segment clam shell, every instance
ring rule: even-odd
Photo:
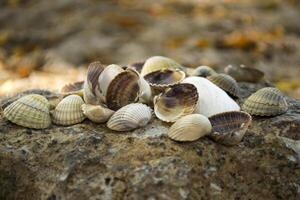
[[[90,120],[93,122],[98,123],[102,123],[107,122],[110,117],[111,117],[114,112],[115,111],[113,111],[109,109],[99,105],[83,104],[81,107],[84,115]]]
[[[153,98],[152,97],[152,93],[151,88],[148,82],[140,75],[139,76],[139,85],[140,89],[139,100],[140,103],[144,103],[148,104],[148,105],[152,103]]]
[[[61,92],[64,96],[65,95],[75,94],[80,96],[83,97],[83,89],[84,81],[80,81],[76,82],[67,84],[66,85],[62,87]]]
[[[270,87],[266,87],[259,90],[247,98],[244,103],[242,107],[243,110],[251,114],[251,115],[266,116],[273,116],[285,113],[288,109],[288,105],[285,98],[281,92],[278,89]]]
[[[180,118],[180,117],[193,113],[196,108],[198,100],[198,94],[197,89],[194,85],[185,83],[186,84],[181,84],[175,85],[168,89],[166,92],[159,95],[154,98],[154,111],[156,116],[163,121],[168,122],[174,122]]]
[[[172,125],[169,130],[167,136],[173,140],[178,141],[194,141],[210,133],[212,128],[211,124],[207,117],[204,116],[200,114],[190,114],[192,115],[188,115],[181,118]]]
[[[191,75],[194,76],[207,77],[218,73],[215,72],[215,70],[208,66],[200,66],[196,68],[195,68]]]
[[[209,119],[212,125],[212,131],[210,135],[209,136],[215,141],[222,144],[227,145],[234,145],[240,143],[244,136],[252,120],[251,116],[247,113],[246,112],[234,111],[230,111],[232,112],[228,112],[222,113],[209,117]]]
[[[52,113],[52,119],[53,123],[60,125],[71,125],[76,124],[82,122],[85,118],[85,117],[82,110],[81,109],[82,104],[84,104],[84,102],[80,96],[76,95],[71,95],[66,97],[60,102]]]
[[[111,129],[111,130],[120,131],[128,131],[133,130],[140,127],[146,126],[151,119],[152,115],[151,109],[147,106],[144,104],[138,103],[134,103],[125,106],[120,109],[114,113],[107,123],[107,127]]]
[[[206,78],[209,80],[213,83],[218,86],[222,89],[227,92],[231,95],[235,97],[238,97],[240,92],[240,89],[237,83],[231,76],[224,74],[215,74],[208,77]]]
[[[236,81],[241,82],[251,82],[256,83],[260,81],[264,76],[264,72],[254,68],[246,67],[244,65],[238,66],[240,67],[229,65],[224,69],[225,73],[233,77]]]
[[[32,95],[27,95],[20,98],[5,108],[3,112],[5,118],[14,123],[21,126],[31,128],[37,129],[41,129],[49,127],[51,123],[51,120],[49,111],[50,105],[47,99],[44,97],[40,95],[34,94],[30,94]]]
[[[149,73],[163,69],[168,69],[172,68],[174,69],[183,67],[175,61],[169,58],[161,56],[154,56],[149,58],[148,58],[145,62],[141,71],[141,75],[144,76]]]

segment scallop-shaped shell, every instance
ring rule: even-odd
[[[235,97],[238,97],[240,92],[240,89],[237,83],[231,76],[224,74],[216,74],[208,77],[206,78],[209,80],[213,83],[218,86],[222,89],[227,92],[231,95]]]
[[[177,68],[181,68],[182,66],[175,61],[169,58],[161,56],[155,56],[148,58],[145,62],[141,71],[141,75],[144,76],[149,73],[163,69]]]
[[[264,72],[254,68],[246,67],[243,65],[242,65],[238,67],[230,65],[224,69],[225,73],[233,77],[236,81],[241,82],[251,82],[255,83],[260,81],[264,76]]]
[[[113,130],[118,131],[128,131],[133,130],[137,128],[142,127],[147,125],[151,119],[152,115],[152,112],[150,108],[144,104],[138,103],[134,103],[125,106],[120,109],[114,113],[107,123],[107,127]]]
[[[51,120],[49,111],[50,105],[47,99],[44,97],[40,95],[34,94],[30,94],[32,95],[27,95],[20,98],[5,108],[3,113],[5,118],[14,123],[21,126],[31,128],[37,129],[41,129],[49,127],[51,123]]]
[[[243,138],[252,120],[251,116],[247,113],[246,112],[234,111],[230,111],[232,112],[228,112],[222,113],[209,117],[209,119],[212,125],[212,131],[210,135],[209,136],[215,141],[222,144],[227,145],[234,145],[240,143],[240,142]]]
[[[277,89],[275,88],[270,87],[266,87],[259,90],[247,98],[244,103],[242,107],[243,110],[251,114],[251,115],[266,116],[273,116],[285,113],[288,109],[288,105],[286,100],[282,93]]]
[[[211,124],[207,117],[204,116],[200,114],[190,114],[192,115],[188,115],[181,118],[173,124],[170,128],[168,132],[168,137],[176,141],[194,141],[210,133],[212,128]]]
[[[111,117],[114,112],[114,111],[111,110],[100,105],[83,104],[81,107],[84,114],[87,118],[93,122],[98,123],[102,123],[107,122],[110,117]]]
[[[190,75],[194,76],[207,77],[218,73],[215,72],[215,70],[208,66],[200,66],[196,68],[195,68],[192,74]]]
[[[85,117],[81,108],[82,104],[84,104],[84,102],[80,96],[76,95],[71,95],[66,97],[60,102],[52,113],[52,119],[53,123],[60,125],[71,125],[76,124],[82,122],[85,118]]]
[[[80,96],[83,97],[83,89],[84,81],[80,81],[78,82],[70,83],[65,85],[65,86],[62,87],[61,92],[64,96],[65,95],[75,94]]]
[[[185,83],[186,84],[181,84],[175,85],[168,89],[163,93],[159,95],[154,98],[154,111],[156,116],[163,121],[168,122],[174,122],[180,118],[181,117],[190,114],[194,112],[196,108],[198,100],[198,94],[197,89],[194,85]]]

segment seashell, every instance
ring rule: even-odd
[[[81,107],[84,115],[90,120],[93,122],[98,123],[102,123],[107,122],[110,117],[111,117],[114,112],[115,111],[113,111],[109,109],[99,105],[83,104]]]
[[[238,67],[230,65],[224,69],[225,73],[233,77],[236,81],[241,82],[251,82],[256,83],[260,81],[264,76],[264,72],[254,68],[246,67],[243,65],[242,65]]]
[[[52,119],[53,123],[60,125],[71,125],[76,124],[82,122],[85,118],[85,117],[82,110],[81,109],[82,104],[84,104],[84,102],[80,96],[76,95],[72,95],[65,97],[57,106],[53,112],[52,110]]]
[[[217,74],[213,75],[206,78],[211,81],[213,83],[218,86],[222,89],[227,92],[231,95],[235,97],[238,97],[240,92],[240,89],[237,83],[231,76],[224,74]]]
[[[215,71],[215,70],[208,66],[200,66],[196,68],[195,68],[191,75],[194,76],[206,77],[217,74]]]
[[[152,103],[152,93],[151,88],[148,82],[140,75],[139,76],[139,84],[140,90],[139,101],[140,103],[144,103],[148,104],[148,105]]]
[[[152,115],[152,112],[150,108],[144,104],[138,103],[134,103],[125,106],[120,109],[114,113],[107,123],[107,127],[111,129],[111,130],[120,131],[128,131],[133,130],[137,128],[142,127],[147,125],[151,119]]]
[[[171,69],[171,68],[175,69],[183,67],[175,61],[169,58],[161,56],[154,56],[149,58],[145,61],[145,62],[141,71],[141,75],[144,76],[149,73],[163,69]]]
[[[168,89],[163,93],[155,97],[154,98],[154,111],[156,116],[163,121],[168,122],[174,122],[180,118],[180,117],[193,113],[196,108],[198,100],[198,94],[197,89],[194,85],[185,83],[186,84],[181,84],[175,85]]]
[[[50,105],[47,99],[44,97],[40,95],[36,94],[31,94],[22,97],[12,103],[4,109],[3,114],[5,118],[14,123],[21,126],[29,128],[39,129],[43,129],[49,127],[51,123],[51,120],[49,111]]]
[[[136,63],[129,64],[128,67],[133,69],[137,71],[139,73],[140,73],[142,69],[145,62],[134,62]]]
[[[229,111],[231,112],[226,112],[214,115],[210,117],[209,118],[210,121],[212,125],[212,131],[210,135],[209,136],[215,141],[222,144],[227,145],[234,145],[240,143],[244,136],[252,120],[251,115],[245,112],[235,111]]]
[[[204,116],[200,114],[191,114],[181,118],[172,125],[169,130],[167,134],[170,139],[177,141],[194,141],[210,133],[212,128],[211,124],[207,117]]]
[[[259,90],[247,98],[244,103],[242,107],[243,110],[251,114],[251,115],[266,116],[273,116],[285,113],[288,109],[288,105],[286,100],[282,93],[277,89],[275,88],[270,87],[266,87]]]
[[[80,82],[76,82],[67,84],[61,89],[61,93],[64,95],[66,95],[75,94],[80,96],[83,97],[83,89],[84,81],[78,81]]]
[[[239,111],[240,109],[239,105],[221,89],[214,84],[210,81],[205,78],[192,76],[183,80],[182,83],[189,83],[194,85],[197,89],[199,97],[198,100],[197,106],[195,112],[206,116],[209,117],[216,114],[229,111]]]

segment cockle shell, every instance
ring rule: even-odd
[[[225,73],[233,77],[236,81],[241,82],[251,82],[255,83],[261,80],[264,76],[264,72],[254,68],[246,67],[244,65],[238,66],[240,67],[229,65],[224,69]]]
[[[196,113],[202,114],[208,117],[212,116],[212,115],[224,112],[231,111],[239,111],[240,109],[239,105],[231,98],[224,91],[208,80],[205,78],[192,76],[183,80],[182,83],[189,83],[194,85],[197,89],[199,98],[198,99],[198,103],[195,112]]]
[[[240,143],[240,142],[243,138],[252,120],[251,116],[248,113],[239,111],[229,111],[231,112],[227,112],[214,115],[210,117],[209,118],[210,121],[212,125],[212,131],[210,135],[209,136],[215,141],[222,144],[227,145],[234,145]]]
[[[197,88],[193,85],[192,84],[184,83],[185,84],[181,84],[175,85],[168,89],[163,93],[155,97],[154,98],[154,111],[156,116],[163,121],[168,122],[174,122],[180,118],[180,117],[193,113],[196,108],[198,100],[198,95]]]
[[[142,103],[148,104],[148,105],[152,103],[152,91],[150,86],[148,82],[140,75],[139,76],[139,88],[140,86],[139,102]]]
[[[211,81],[213,83],[218,86],[222,89],[227,92],[231,95],[235,97],[239,97],[240,89],[237,83],[231,76],[224,74],[213,74],[215,75],[208,76],[207,79]]]
[[[175,61],[169,58],[161,56],[154,56],[149,58],[148,58],[145,62],[141,71],[141,75],[144,76],[147,74],[152,72],[155,71],[163,69],[171,69],[171,68],[175,69],[183,67]]]
[[[110,117],[111,117],[114,112],[114,111],[111,110],[100,105],[83,104],[81,107],[84,115],[90,120],[93,122],[98,123],[103,123],[107,122]]]
[[[215,72],[215,70],[208,66],[200,66],[196,68],[195,68],[191,75],[194,76],[207,77],[218,73]]]
[[[80,81],[76,82],[67,84],[66,85],[62,87],[61,92],[64,96],[65,95],[75,94],[81,96],[82,98],[84,94],[83,89],[84,81]]]
[[[129,68],[133,68],[135,70],[139,73],[141,73],[141,71],[145,62],[136,62],[128,65]]]
[[[204,116],[200,114],[191,114],[181,118],[173,124],[170,128],[168,132],[168,137],[176,141],[194,141],[210,133],[212,128],[211,124],[207,117]]]
[[[266,116],[273,116],[285,113],[288,109],[288,105],[286,100],[282,93],[277,89],[275,88],[270,87],[266,87],[261,89],[254,93],[246,99],[242,107],[243,110],[251,114],[251,115]]]
[[[85,117],[81,108],[82,104],[84,104],[84,102],[80,96],[76,95],[71,95],[66,97],[57,105],[57,106],[53,112],[52,110],[52,119],[53,123],[60,125],[71,125],[76,124],[82,122],[85,118]]]
[[[107,123],[107,127],[113,130],[118,131],[128,131],[133,130],[137,128],[142,127],[148,124],[148,123],[151,119],[152,115],[152,112],[150,108],[144,104],[138,103],[134,103],[125,106],[120,109],[114,113]]]
[[[49,111],[50,105],[47,99],[44,97],[40,95],[34,94],[30,94],[32,95],[27,95],[20,98],[5,108],[3,112],[5,118],[14,123],[21,126],[30,128],[39,129],[43,129],[49,127],[51,123],[51,120]]]

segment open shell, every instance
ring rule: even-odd
[[[192,115],[188,115],[181,118],[173,124],[170,128],[168,132],[168,137],[176,141],[194,141],[210,133],[212,128],[211,124],[207,117],[204,116],[200,114],[190,114]]]
[[[237,83],[231,76],[224,74],[215,74],[208,77],[206,78],[209,80],[213,83],[218,86],[222,89],[227,92],[231,95],[235,97],[239,97],[240,89]]]
[[[259,90],[247,98],[244,103],[242,107],[243,110],[253,115],[264,116],[273,116],[285,113],[288,109],[288,105],[285,98],[281,92],[278,89],[270,87],[266,87]]]
[[[154,56],[149,58],[145,61],[145,62],[141,71],[141,75],[144,76],[149,73],[163,69],[171,69],[171,68],[175,69],[183,67],[175,61],[169,58],[161,56]]]
[[[75,94],[81,96],[82,98],[84,94],[83,89],[84,81],[80,81],[76,82],[67,84],[63,87],[62,87],[61,92],[64,96],[65,95]]]
[[[192,74],[190,75],[194,76],[207,77],[218,73],[215,72],[215,70],[208,66],[200,66],[196,68],[195,68]]]
[[[76,124],[82,122],[85,118],[85,117],[82,110],[81,109],[82,104],[84,104],[84,102],[80,96],[76,95],[71,95],[66,97],[60,102],[52,113],[52,119],[53,123],[60,125],[71,125]]]
[[[260,81],[264,76],[264,72],[254,68],[246,67],[244,65],[238,66],[240,67],[229,65],[224,69],[225,73],[233,77],[236,81],[241,82],[251,82],[255,83]]]
[[[247,113],[246,112],[234,111],[230,111],[232,112],[228,112],[222,113],[209,117],[209,119],[212,125],[212,131],[210,135],[209,136],[215,141],[222,144],[227,145],[234,145],[240,143],[244,136],[252,120],[251,116]]]
[[[168,89],[163,93],[159,95],[154,98],[154,111],[156,116],[163,121],[168,122],[174,122],[180,118],[180,117],[193,113],[196,108],[198,100],[198,95],[197,88],[191,84],[184,83],[186,84],[181,84],[175,85]]]
[[[39,129],[43,129],[49,127],[51,123],[51,120],[49,111],[50,105],[47,99],[44,97],[40,95],[34,94],[30,94],[32,95],[27,95],[20,98],[5,108],[3,113],[5,118],[14,123],[21,126],[30,128]]]
[[[133,130],[137,128],[142,127],[148,124],[151,119],[152,115],[152,112],[150,108],[144,104],[138,103],[134,103],[125,106],[120,109],[114,113],[107,123],[107,127],[113,130],[118,131],[128,131]]]
[[[110,117],[111,117],[114,112],[114,111],[111,110],[100,105],[83,104],[81,107],[84,115],[90,120],[93,122],[98,123],[103,123],[107,122]]]

